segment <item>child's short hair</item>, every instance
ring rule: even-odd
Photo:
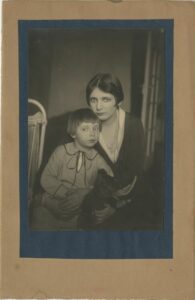
[[[98,123],[100,126],[100,121],[96,115],[91,109],[87,108],[83,108],[74,111],[70,113],[68,120],[67,129],[67,133],[71,136],[75,134],[76,132],[77,127],[83,122],[87,122]]]

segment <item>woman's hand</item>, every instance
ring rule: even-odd
[[[96,224],[98,224],[102,223],[112,215],[114,214],[116,210],[108,204],[106,204],[106,208],[105,208],[101,210],[95,210],[94,214],[96,222]]]

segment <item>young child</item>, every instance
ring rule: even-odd
[[[93,147],[98,142],[100,127],[100,122],[96,115],[88,108],[84,108],[75,111],[70,114],[67,131],[69,135],[73,138],[73,142],[62,145],[57,148],[51,156],[41,176],[41,184],[45,192],[42,198],[42,205],[52,213],[55,225],[55,229],[77,229],[77,225],[80,208],[84,198],[89,192],[93,186],[97,176],[98,170],[102,169],[106,171],[108,175],[113,176],[112,172],[110,168],[104,160]],[[74,203],[68,203],[67,199],[71,198]]]

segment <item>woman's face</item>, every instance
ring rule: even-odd
[[[103,121],[107,120],[113,116],[117,109],[116,102],[114,95],[104,92],[100,89],[97,86],[92,92],[90,96],[89,102],[90,106],[93,111],[98,117],[101,121]]]

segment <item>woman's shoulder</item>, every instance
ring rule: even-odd
[[[125,112],[126,120],[128,120],[129,123],[134,124],[138,124],[139,123],[140,125],[141,121],[140,118],[139,118],[131,113],[129,112]]]
[[[141,119],[137,117],[130,113],[126,112],[125,126],[125,130],[128,134],[129,136],[129,132],[131,136],[137,135],[140,134],[138,135],[143,135],[144,130],[143,127]]]

